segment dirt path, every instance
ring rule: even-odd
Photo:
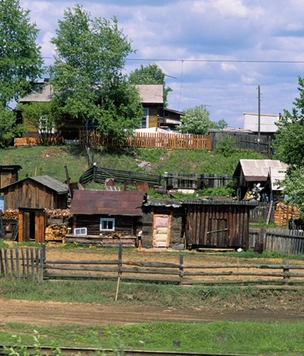
[[[200,308],[196,309],[180,310],[173,308],[158,308],[141,305],[141,306],[103,305],[95,304],[71,303],[47,302],[40,302],[21,300],[14,300],[0,299],[0,323],[16,322],[39,326],[46,325],[78,324],[87,325],[127,324],[157,321],[195,322],[202,321],[226,320],[235,321],[251,321],[255,320],[264,321],[291,321],[304,320],[304,315],[303,311],[298,312],[296,309],[288,310],[282,308],[278,308],[274,310],[263,309],[255,310],[236,310],[217,308]]]

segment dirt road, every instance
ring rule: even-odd
[[[56,325],[71,324],[94,325],[121,324],[142,323],[156,321],[196,322],[201,321],[227,320],[234,321],[251,321],[255,320],[266,321],[295,321],[304,319],[304,312],[295,309],[277,308],[270,310],[262,307],[258,310],[252,310],[220,308],[213,307],[182,310],[171,308],[162,308],[150,307],[142,305],[135,306],[107,305],[76,303],[41,302],[22,300],[12,300],[0,299],[0,323],[16,322],[40,326],[45,325]]]

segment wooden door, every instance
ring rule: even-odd
[[[209,219],[209,224],[208,228],[207,237],[208,245],[213,247],[228,247],[229,245],[228,228],[227,223],[227,219]]]
[[[167,247],[169,246],[170,238],[170,215],[154,214],[153,217],[153,241],[152,243],[153,247]]]

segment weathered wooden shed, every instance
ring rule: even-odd
[[[0,165],[0,188],[13,183],[17,181],[18,179],[18,172],[22,167],[19,165]]]
[[[199,247],[222,248],[236,248],[241,247],[245,249],[249,247],[249,211],[255,207],[257,203],[234,201],[216,201],[202,200],[185,200],[182,205],[185,208],[186,220],[185,232],[186,246],[195,248]]]
[[[111,235],[118,232],[122,237],[126,235],[131,236],[136,236],[136,230],[141,227],[142,209],[142,204],[145,198],[146,193],[138,191],[112,191],[90,190],[76,190],[73,197],[70,211],[73,216],[73,230],[74,234],[98,236]]]
[[[27,208],[67,209],[67,203],[69,190],[67,185],[49,176],[36,176],[34,177],[28,177],[22,180],[17,181],[0,189],[0,193],[4,198],[4,210],[10,209]]]
[[[143,228],[143,234],[142,238],[143,246],[156,247],[154,248],[162,247],[166,247],[182,244],[184,233],[183,235],[184,218],[185,216],[181,201],[174,199],[153,199],[143,203],[143,216],[142,220]]]

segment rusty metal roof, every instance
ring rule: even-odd
[[[140,216],[142,215],[142,205],[145,195],[145,193],[137,191],[110,191],[88,190],[75,190],[73,197],[70,211],[72,214],[95,215],[117,215]]]

